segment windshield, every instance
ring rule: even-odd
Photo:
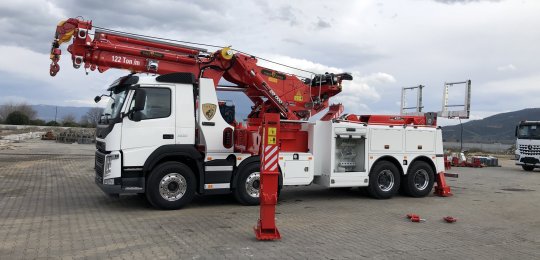
[[[100,118],[100,122],[98,123],[105,124],[109,124],[112,119],[118,118],[123,105],[127,95],[127,87],[119,87],[121,88],[116,88],[111,91],[111,95],[107,104]]]
[[[540,125],[520,125],[518,129],[518,139],[540,139]]]

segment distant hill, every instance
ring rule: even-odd
[[[515,127],[521,120],[540,120],[540,108],[530,108],[517,111],[498,114],[479,120],[470,121],[463,124],[463,142],[488,143],[511,143],[515,142],[514,135],[515,131]],[[460,137],[460,125],[442,127],[443,131],[443,137],[444,141],[459,141]]]
[[[37,113],[37,118],[47,121],[51,121],[55,119],[56,108],[58,108],[57,121],[61,121],[63,117],[70,114],[76,117],[76,121],[80,120],[82,116],[86,114],[92,107],[79,107],[63,106],[41,105],[32,105],[32,107]]]

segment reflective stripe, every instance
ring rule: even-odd
[[[279,153],[278,148],[278,146],[267,146],[265,147],[264,162],[264,170],[268,170],[272,171],[276,169],[277,167],[278,161],[277,163]]]
[[[205,184],[204,188],[207,189],[221,189],[230,188],[230,183],[215,183],[213,184]]]
[[[144,169],[142,168],[125,168],[122,170],[127,171],[141,171]]]
[[[205,166],[205,171],[231,171],[233,170],[233,166]]]

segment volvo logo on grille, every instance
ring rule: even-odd
[[[528,147],[528,150],[532,150],[532,145],[528,145],[527,149]]]

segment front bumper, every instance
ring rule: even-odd
[[[114,178],[114,184],[104,184],[102,177],[98,175],[96,170],[95,182],[98,187],[105,193],[109,195],[124,194],[131,194],[144,193],[144,183],[145,179],[144,177],[118,178]]]
[[[103,178],[99,176],[96,173],[95,182],[103,192],[109,195],[119,194],[123,193],[121,185],[107,185],[103,184]]]
[[[105,153],[98,150],[95,155],[95,182],[103,192],[110,195],[144,193],[144,184],[145,180],[143,176],[123,176],[123,170],[121,164],[121,153],[117,151],[115,152]]]
[[[516,161],[516,165],[525,165],[529,166],[540,167],[540,160],[534,157],[522,156],[517,160]]]

